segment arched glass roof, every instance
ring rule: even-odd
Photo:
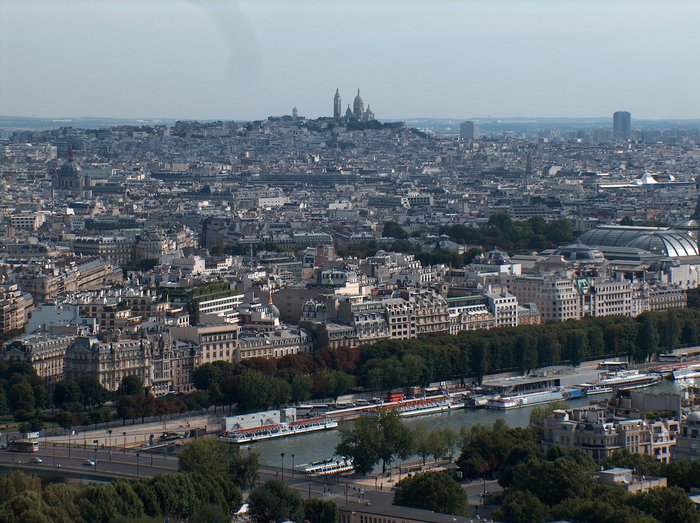
[[[577,239],[582,243],[592,246],[631,247],[642,249],[661,256],[674,257],[698,256],[698,246],[690,236],[678,231],[668,228],[609,226],[602,226],[584,233]]]

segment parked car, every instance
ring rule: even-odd
[[[43,463],[43,459],[39,457],[36,456],[32,456],[28,461],[28,463],[35,464],[39,464]]]

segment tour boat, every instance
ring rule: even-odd
[[[588,395],[607,393],[617,390],[627,390],[646,387],[656,384],[661,380],[661,376],[654,374],[644,373],[634,370],[623,371],[605,374],[603,378],[593,382],[580,384]]]
[[[388,410],[395,411],[402,417],[409,417],[435,413],[465,408],[465,403],[462,401],[457,401],[449,397],[444,397],[440,398],[429,398],[409,399],[391,403],[384,404],[381,408]],[[377,409],[367,409],[371,412],[376,412]]]
[[[548,403],[565,399],[560,389],[553,390],[547,390],[522,393],[511,395],[501,395],[490,399],[487,404],[487,408],[501,410],[505,410],[539,404]]]
[[[676,369],[672,372],[672,376],[674,380],[679,380],[695,378],[700,377],[700,364],[693,364],[689,365]]]
[[[312,418],[283,423],[281,423],[231,431],[224,434],[219,438],[225,441],[242,444],[275,438],[284,437],[323,430],[333,429],[338,427],[338,422],[327,418]]]
[[[301,464],[295,467],[297,469],[307,475],[312,476],[319,476],[348,473],[354,471],[352,458],[347,459],[340,457],[335,457],[327,459],[313,462],[306,464]]]

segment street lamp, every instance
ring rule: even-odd
[[[95,454],[94,461],[94,469],[96,472],[97,468],[97,455],[99,440],[95,440],[93,441],[94,445],[94,456]]]
[[[136,462],[137,478],[138,478],[140,474],[139,469],[139,460],[140,454],[138,451],[136,454]]]
[[[109,441],[108,447],[109,446],[111,449],[111,443],[112,429],[108,429]]]
[[[68,436],[69,436],[68,441],[68,457],[72,456],[71,455],[71,435],[73,431],[72,430],[72,425],[69,429]]]
[[[126,453],[126,438],[127,434],[125,430],[123,433],[124,441],[124,445],[123,450],[124,448],[124,453]]]
[[[55,469],[56,463],[55,461],[56,457],[56,443],[53,443],[53,465]]]
[[[285,453],[283,452],[281,452],[281,478],[283,482],[284,480],[284,459]]]
[[[292,466],[291,473],[293,479],[295,472],[295,454],[293,453],[291,454],[292,458]]]

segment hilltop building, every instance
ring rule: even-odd
[[[352,108],[352,110],[348,104],[345,116],[345,120],[349,120],[353,119],[364,122],[376,119],[368,104],[365,109],[365,104],[360,94],[359,88],[357,94],[354,99]],[[336,91],[333,102],[333,118],[337,120],[341,120],[341,97],[337,88]]]

